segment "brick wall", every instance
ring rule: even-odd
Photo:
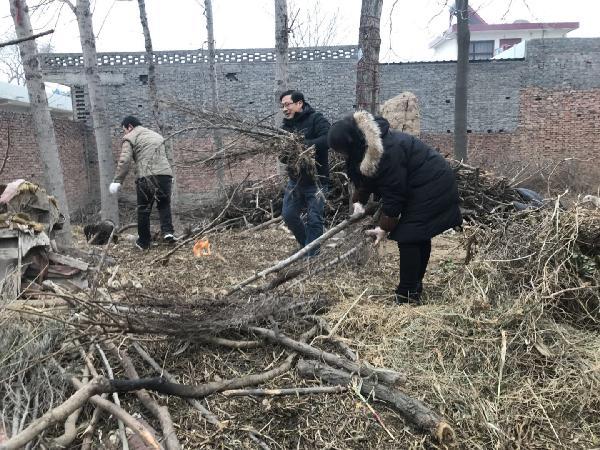
[[[549,179],[577,190],[596,191],[600,177],[599,142],[600,39],[549,39],[528,41],[526,59],[515,60],[481,61],[469,65],[468,145],[471,162],[510,176],[516,175],[539,188]],[[452,153],[455,65],[451,62],[387,64],[381,65],[381,101],[407,90],[417,94],[421,106],[423,139],[447,153]],[[290,62],[290,85],[305,92],[309,102],[332,121],[352,111],[355,93],[356,50],[353,46],[336,49],[323,49],[321,58],[312,50],[297,52]],[[220,104],[223,108],[249,118],[265,118],[274,111],[273,84],[274,65],[272,51],[263,49],[219,51],[217,66]],[[167,106],[167,122],[173,131],[184,128],[194,121],[193,111],[210,103],[207,56],[201,51],[159,53],[160,63],[157,67],[157,85]],[[135,114],[148,124],[152,124],[143,53],[99,55],[101,77],[105,86],[110,119],[114,124],[115,155],[118,155],[120,132],[118,125],[124,115]],[[210,136],[189,133],[173,142],[182,196],[201,199],[218,184],[214,173],[199,166],[196,162],[203,149],[210,147]],[[48,55],[42,66],[47,79],[80,88],[85,85],[79,55]],[[275,160],[249,162],[225,170],[226,180],[239,180],[249,173],[251,178],[275,174]],[[92,162],[88,178],[93,188],[97,166]],[[131,194],[131,175],[125,190]],[[85,102],[78,98],[79,106],[85,107]]]
[[[489,133],[473,132],[468,135],[469,158],[472,164],[491,169],[506,176],[513,177],[536,189],[547,189],[549,185],[553,190],[570,188],[574,192],[596,192],[600,187],[600,88],[581,90],[560,90],[536,87],[530,87],[521,90],[519,97],[520,108],[517,127],[513,132],[503,133]],[[437,148],[444,154],[452,154],[453,144],[453,134],[424,132],[421,137],[424,141]]]
[[[84,124],[67,120],[54,118],[55,133],[64,174],[66,192],[71,212],[75,212],[77,209],[86,207],[90,202],[95,200],[93,194],[95,190],[90,188],[94,175],[95,149],[89,129]],[[0,183],[6,183],[19,178],[23,178],[41,185],[45,184],[40,157],[33,131],[33,124],[31,115],[11,112],[0,111],[0,153],[3,160],[10,136],[9,158],[0,178]],[[92,185],[97,186],[97,181]]]
[[[568,39],[528,40],[525,60],[491,61],[472,63],[469,67],[468,152],[472,163],[517,179],[536,189],[546,189],[549,183],[554,190],[568,188],[578,192],[596,192],[600,187],[600,76],[600,39]],[[382,66],[382,97],[387,99],[403,89],[417,93],[421,107],[423,139],[448,154],[452,154],[455,63],[407,63]]]

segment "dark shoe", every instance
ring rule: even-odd
[[[137,239],[135,243],[135,247],[139,250],[143,251],[148,250],[150,246],[148,245],[142,245],[139,239]]]
[[[173,234],[169,233],[170,234],[165,234],[163,238],[164,241],[171,244],[177,242],[178,240]]]
[[[395,302],[398,304],[413,304],[417,305],[420,304],[420,292],[405,292],[407,291],[402,292],[396,289],[395,294]]]

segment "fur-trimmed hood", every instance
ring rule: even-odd
[[[360,171],[362,175],[369,177],[373,176],[377,171],[384,149],[382,138],[389,130],[389,123],[383,118],[376,118],[368,112],[360,110],[354,113],[353,117],[358,127],[364,136],[366,147],[364,156],[360,164]]]

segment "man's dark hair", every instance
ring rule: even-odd
[[[132,116],[127,116],[121,121],[121,126],[128,128],[130,125],[135,128],[137,126],[138,126],[142,125],[140,121],[136,117]]]
[[[283,97],[289,95],[291,96],[291,100],[294,102],[303,101],[301,102],[306,103],[303,93],[299,91],[295,90],[287,90],[281,94],[279,100],[281,101]]]

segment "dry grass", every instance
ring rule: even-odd
[[[336,332],[364,359],[376,365],[407,371],[409,380],[404,390],[447,418],[457,432],[459,448],[552,448],[587,449],[600,446],[600,339],[598,306],[600,278],[594,247],[578,241],[584,228],[593,241],[600,219],[594,211],[549,211],[518,214],[493,226],[468,226],[463,234],[434,238],[432,261],[425,282],[426,295],[423,306],[396,306],[390,298],[397,281],[398,254],[394,242],[388,242],[367,260],[362,256],[319,274],[282,294],[308,297],[318,295],[333,302],[325,317],[332,327],[342,319]],[[220,431],[207,424],[181,399],[162,398],[171,411],[181,442],[188,448],[259,448],[248,429],[272,448],[331,448],[350,449],[437,448],[430,438],[409,427],[400,416],[384,404],[374,401],[373,405],[396,440],[392,440],[353,393],[271,399],[229,398],[216,394],[205,401],[210,410],[228,425]],[[209,236],[214,254],[210,257],[194,258],[189,248],[174,255],[167,266],[149,264],[168,247],[156,247],[145,253],[136,252],[125,239],[109,253],[119,264],[113,279],[124,286],[111,292],[114,297],[136,303],[158,298],[178,304],[192,304],[196,297],[210,298],[258,270],[271,265],[297,250],[294,239],[279,227],[253,233],[226,231]],[[248,350],[230,350],[194,343],[178,354],[182,341],[149,336],[142,338],[157,361],[184,383],[200,383],[255,373],[282,363],[287,353],[272,345]],[[314,385],[291,372],[269,382],[264,388]],[[356,244],[360,230],[347,234],[346,245],[326,252],[343,251],[348,242]],[[142,410],[132,396],[124,396],[128,411]],[[135,361],[141,376],[153,374],[140,360]],[[464,265],[466,244],[471,247],[468,265]],[[367,291],[357,306],[350,307],[366,287]],[[105,432],[115,428],[114,422],[103,422]],[[300,330],[282,330],[297,336]],[[330,348],[317,339],[317,345]]]

